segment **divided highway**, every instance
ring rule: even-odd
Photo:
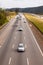
[[[12,19],[1,31],[0,29],[0,65],[43,65],[43,54],[34,36],[32,32],[26,19],[23,14],[19,14],[19,15]],[[24,44],[25,52],[18,52],[17,49],[19,43],[23,43]],[[20,27],[24,30],[21,31],[18,31]],[[19,16],[18,20],[17,18]]]

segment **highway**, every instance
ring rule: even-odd
[[[21,21],[19,18],[17,21],[16,17],[17,18],[17,15],[14,19],[13,17],[6,26],[1,30],[0,31],[0,65],[43,65],[43,53],[40,48],[36,39],[33,33],[32,34],[32,30],[31,30],[29,25],[24,15],[22,14],[20,14],[21,18]],[[23,43],[25,48],[25,52],[17,52],[17,48],[19,43]],[[23,31],[18,31],[19,27],[22,27],[23,29]],[[26,21],[26,23],[23,22]]]

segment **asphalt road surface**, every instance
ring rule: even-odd
[[[27,21],[23,14],[19,14],[20,18],[21,16],[21,21],[19,18],[17,21],[17,15],[14,19],[13,17],[11,21],[10,19],[10,22],[1,30],[0,31],[0,65],[43,65],[43,54],[38,44],[36,38],[35,40],[34,34],[33,34]],[[23,43],[25,48],[25,52],[17,52],[17,48],[19,43]],[[19,27],[22,27],[23,29],[23,31],[18,31]],[[25,20],[26,23],[24,23]]]

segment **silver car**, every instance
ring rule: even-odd
[[[24,52],[25,50],[23,43],[20,43],[18,46],[17,50],[20,52]]]
[[[19,31],[23,31],[23,28],[21,27],[17,30]]]

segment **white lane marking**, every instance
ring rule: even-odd
[[[9,65],[11,64],[11,56],[9,60]]]
[[[14,44],[13,43],[12,48],[14,48]]]
[[[27,65],[29,65],[29,61],[27,57]]]
[[[34,39],[39,50],[42,56],[43,56],[43,53],[35,37],[30,28],[29,26],[29,29]],[[28,24],[27,25],[28,27]]]

